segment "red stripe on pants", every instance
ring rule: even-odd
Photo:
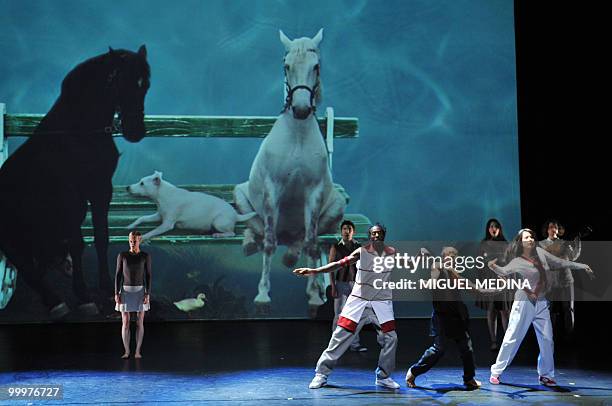
[[[349,319],[342,316],[340,316],[337,325],[353,333],[356,331],[357,323]]]
[[[396,329],[395,322],[395,320],[391,320],[386,322],[381,325],[381,330],[382,328],[383,333],[387,333]]]

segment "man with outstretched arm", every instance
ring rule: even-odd
[[[393,267],[389,267],[385,265],[384,257],[395,255],[395,249],[384,244],[386,233],[385,227],[377,223],[369,229],[369,244],[355,250],[348,256],[318,268],[299,268],[292,271],[298,275],[309,275],[324,272],[333,272],[348,264],[356,264],[357,272],[354,285],[350,295],[342,311],[327,348],[321,355],[317,363],[315,376],[309,385],[309,389],[317,389],[327,384],[328,377],[338,360],[349,348],[353,340],[355,333],[360,331],[364,324],[374,324],[381,350],[376,371],[375,385],[395,390],[401,387],[390,377],[395,368],[397,339],[392,301],[392,292],[389,288],[377,289],[373,286],[389,286],[384,283],[390,280]],[[382,281],[375,284],[376,279]]]

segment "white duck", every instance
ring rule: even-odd
[[[199,293],[196,298],[188,298],[174,303],[175,306],[180,310],[188,313],[203,307],[205,303],[204,301],[207,296],[203,293]]]

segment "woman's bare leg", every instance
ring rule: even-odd
[[[137,329],[137,342],[135,354],[135,358],[142,358],[141,351],[141,347],[144,335],[144,319],[145,313],[146,312],[142,311],[137,313],[138,314]]]
[[[130,353],[130,312],[121,312],[122,318],[122,325],[121,334],[124,347],[124,355],[121,357],[125,359],[129,357]]]

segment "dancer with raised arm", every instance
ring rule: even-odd
[[[540,350],[537,368],[539,376],[539,383],[546,386],[557,386],[554,380],[553,333],[549,309],[549,303],[546,296],[551,284],[551,271],[566,268],[578,270],[585,270],[592,278],[593,272],[588,265],[561,259],[551,254],[542,248],[536,246],[535,238],[536,234],[530,229],[521,229],[513,240],[508,252],[507,258],[510,262],[505,266],[498,266],[496,258],[488,263],[489,268],[500,276],[506,276],[517,273],[528,281],[530,287],[516,291],[507,329],[496,361],[491,367],[490,383],[499,385],[501,375],[512,361],[530,325],[534,326]]]
[[[475,379],[476,370],[471,339],[469,332],[469,314],[466,306],[462,300],[460,290],[456,289],[432,289],[433,299],[433,309],[430,335],[434,337],[434,342],[423,354],[419,360],[410,367],[406,375],[406,383],[409,388],[416,388],[416,377],[425,373],[435,366],[445,353],[449,341],[453,341],[459,351],[463,366],[463,382],[467,389],[479,389],[482,383]],[[462,278],[454,269],[455,260],[459,251],[453,247],[444,247],[441,254],[444,265],[439,267],[435,265],[431,267],[431,278],[435,280],[442,279],[458,279]],[[426,249],[420,251],[425,255],[430,255]],[[475,288],[469,281],[470,288]]]
[[[348,256],[318,268],[299,268],[292,271],[298,275],[309,275],[325,272],[333,272],[348,264],[356,264],[357,272],[354,286],[340,316],[327,348],[320,357],[316,366],[316,374],[309,386],[310,389],[317,389],[327,384],[328,377],[339,359],[349,348],[355,336],[365,324],[373,324],[376,330],[378,341],[381,347],[376,375],[375,385],[391,389],[399,389],[399,385],[392,379],[391,375],[395,368],[397,341],[392,301],[392,291],[387,288],[377,289],[373,287],[375,280],[381,280],[384,287],[391,277],[392,267],[388,267],[383,260],[375,259],[395,255],[395,248],[385,245],[386,228],[380,224],[376,224],[369,229],[369,244],[354,251]],[[374,263],[382,263],[382,269],[375,269]]]

